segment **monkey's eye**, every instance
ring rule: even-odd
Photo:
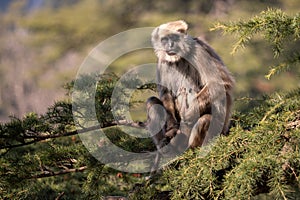
[[[161,42],[162,44],[166,44],[168,42],[168,38],[167,37],[163,37],[162,39],[161,37]]]
[[[180,36],[177,34],[170,34],[169,36],[170,40],[175,41],[179,41],[180,40]]]

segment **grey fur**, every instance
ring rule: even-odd
[[[221,59],[211,47],[198,38],[194,38],[186,34],[187,26],[183,21],[176,21],[167,23],[155,28],[152,34],[152,43],[156,54],[158,58],[157,73],[157,80],[160,104],[164,106],[168,115],[165,127],[160,134],[169,139],[172,145],[179,145],[180,141],[176,141],[176,135],[183,134],[188,138],[187,147],[194,147],[206,144],[217,135],[221,133],[226,134],[228,130],[233,98],[234,79],[226,67]],[[153,126],[152,122],[156,121],[148,114],[148,122]],[[155,103],[148,100],[149,107]],[[176,40],[172,41],[172,36],[176,35]],[[176,31],[183,29],[183,33]],[[168,135],[168,130],[172,133]]]

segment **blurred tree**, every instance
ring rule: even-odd
[[[46,108],[54,99],[63,98],[63,91],[61,87],[66,81],[70,81],[75,75],[81,61],[96,44],[110,36],[130,28],[149,26],[155,26],[170,20],[185,19],[190,25],[190,34],[196,36],[200,35],[214,47],[237,78],[238,85],[236,89],[238,96],[247,96],[255,98],[263,93],[269,93],[279,89],[292,89],[296,84],[296,78],[292,72],[275,78],[268,82],[256,73],[265,73],[264,69],[259,67],[266,63],[275,64],[271,55],[268,51],[264,51],[265,44],[259,39],[255,38],[254,42],[245,50],[245,54],[238,54],[232,58],[227,51],[231,41],[230,37],[220,37],[216,34],[207,32],[213,21],[218,20],[225,21],[229,19],[244,18],[267,7],[281,7],[292,12],[297,11],[300,7],[296,0],[278,0],[266,1],[256,0],[251,3],[247,1],[219,0],[212,1],[204,0],[198,1],[194,0],[184,1],[180,0],[172,1],[147,1],[127,0],[117,1],[113,0],[107,1],[92,0],[88,1],[69,0],[65,1],[50,1],[38,0],[38,9],[28,10],[28,5],[37,5],[35,1],[17,1],[13,0],[6,12],[1,13],[1,44],[0,48],[2,64],[0,62],[1,80],[6,83],[0,86],[1,96],[1,119],[5,119],[9,115],[22,116],[25,112],[34,111],[41,113],[45,112]],[[132,66],[140,63],[150,56],[148,51],[134,56],[124,56],[123,62],[115,62],[112,67],[115,72],[125,72],[128,66]],[[21,71],[25,72],[25,76],[18,75],[19,82],[23,91],[25,102],[15,98],[16,91],[11,77],[15,75],[13,69],[19,70],[19,66],[23,66]],[[19,56],[8,52],[13,47],[9,41],[19,46]],[[290,49],[292,52],[297,45]],[[153,54],[152,62],[156,59]]]
[[[44,104],[37,104],[40,91],[39,92],[35,86],[37,83],[37,79],[32,77],[30,73],[33,66],[37,66],[37,63],[35,59],[34,52],[29,51],[25,41],[27,41],[29,37],[28,32],[20,27],[18,19],[23,17],[24,13],[20,12],[20,9],[24,7],[24,2],[17,2],[12,5],[9,14],[4,15],[0,23],[8,29],[1,29],[0,33],[1,37],[0,58],[0,74],[2,82],[0,91],[1,91],[0,101],[3,114],[7,115],[12,114],[25,113],[31,110],[35,110],[48,105]]]

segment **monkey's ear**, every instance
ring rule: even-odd
[[[181,20],[174,22],[175,23],[176,31],[184,34],[187,34],[188,26],[188,25],[185,21]]]

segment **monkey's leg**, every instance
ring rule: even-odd
[[[156,97],[151,97],[147,100],[146,104],[147,108],[147,129],[150,133],[153,140],[153,141],[158,149],[162,146],[161,142],[164,138],[166,118],[166,114],[164,110],[164,107],[161,101]]]
[[[155,173],[159,167],[160,158],[161,158],[160,150],[164,144],[165,142],[165,130],[166,112],[165,114],[163,103],[156,97],[151,97],[147,100],[146,104],[147,108],[147,128],[150,133],[157,150],[155,158],[152,166],[150,170],[151,170],[151,174]]]
[[[189,147],[194,148],[200,146],[202,146],[205,138],[206,137],[208,136],[208,131],[211,120],[211,116],[210,114],[206,114],[202,116],[201,116],[196,123],[193,128],[190,135],[189,140]]]
[[[157,150],[156,157],[153,165],[151,171],[154,172],[158,169],[161,155],[160,149],[166,144],[179,132],[178,128],[173,124],[176,122],[174,122],[172,114],[165,108],[163,102],[159,99],[156,97],[150,97],[147,101],[147,114],[148,118],[147,127],[148,131],[150,132],[154,143],[155,143]]]

